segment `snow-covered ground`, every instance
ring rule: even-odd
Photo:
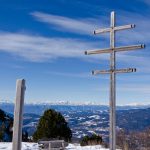
[[[92,146],[82,146],[82,148],[79,144],[77,145],[69,144],[69,146],[65,149],[70,150],[109,150],[101,147],[103,146],[98,145]]]
[[[104,148],[103,149],[100,145],[92,146],[87,146],[81,147],[81,146],[77,144],[73,145],[75,144],[69,144],[69,146],[65,149],[68,150],[109,150]],[[23,143],[22,146],[22,150],[38,150],[38,144],[36,143]],[[0,150],[12,150],[12,143],[6,143],[0,142]]]
[[[38,144],[36,143],[22,143],[22,150],[38,150]],[[8,144],[8,142],[4,143],[5,142],[0,142],[0,150],[12,150],[12,143],[9,142]]]

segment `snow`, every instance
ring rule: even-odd
[[[103,146],[100,145],[90,146],[81,146],[78,144],[69,144],[69,146],[65,149],[70,150],[109,150],[101,147]]]
[[[87,117],[91,119],[93,118],[96,119],[100,119],[100,116],[98,115],[93,115],[91,116]]]
[[[38,150],[38,144],[36,143],[23,143],[22,146],[22,150]],[[5,143],[1,142],[0,145],[0,150],[12,150],[12,143],[8,143],[8,142]]]
[[[82,147],[78,144],[69,144],[67,148],[66,146],[66,150],[109,150],[101,147],[103,146],[98,145],[92,146],[84,146]],[[27,143],[23,142],[22,145],[22,150],[39,150],[38,148],[38,144],[36,143]],[[0,150],[12,150],[12,143],[8,143],[7,141],[7,143],[1,142],[0,143]]]

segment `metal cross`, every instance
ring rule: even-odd
[[[111,21],[110,28],[100,29],[94,31],[94,34],[99,34],[107,32],[110,32],[110,48],[97,50],[87,51],[85,51],[85,54],[88,55],[93,54],[97,54],[110,53],[110,70],[104,70],[98,71],[100,70],[92,71],[93,76],[94,75],[99,74],[110,74],[110,112],[110,134],[109,136],[110,150],[116,150],[116,73],[125,73],[136,72],[136,69],[134,68],[120,69],[116,69],[116,52],[118,52],[134,50],[145,48],[145,46],[144,44],[138,45],[127,46],[121,47],[115,47],[115,33],[116,31],[128,29],[135,28],[135,26],[136,25],[132,24],[121,26],[116,27],[115,24],[115,12],[111,12]]]

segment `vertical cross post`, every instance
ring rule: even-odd
[[[17,80],[16,87],[16,98],[15,103],[14,116],[13,131],[13,143],[12,147],[13,146],[12,150],[21,150],[22,136],[22,132],[23,116],[23,110],[24,102],[25,86],[25,80],[23,79],[19,79],[21,80]]]
[[[110,57],[110,69],[112,72],[110,74],[110,140],[109,138],[110,142],[110,150],[115,150],[116,142],[116,124],[115,126],[116,122],[116,75],[115,70],[114,72],[116,66],[115,57],[115,52],[116,51],[112,50]],[[111,12],[111,23],[110,40],[110,48],[112,49],[116,48],[115,47],[115,29],[114,31],[115,23],[115,13],[113,12]]]

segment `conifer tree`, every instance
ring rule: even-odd
[[[33,140],[36,141],[40,139],[64,139],[66,141],[70,141],[72,136],[72,133],[69,127],[68,126],[67,122],[66,122],[64,117],[61,114],[61,113],[54,111],[56,110],[48,109],[50,110],[46,110],[43,115],[40,119],[38,124],[37,129],[33,135]]]

